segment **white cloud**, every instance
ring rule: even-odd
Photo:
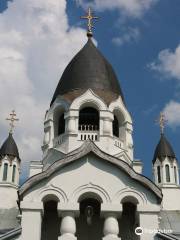
[[[169,49],[166,49],[161,51],[158,56],[158,59],[150,64],[149,65],[150,68],[155,71],[160,73],[163,77],[168,78],[173,78],[179,80],[180,80],[180,45],[178,45],[174,52]]]
[[[148,67],[152,70],[160,74],[164,78],[169,79],[167,78],[174,79],[178,82],[179,82],[180,78],[180,45],[178,45],[176,49],[173,51],[169,49],[165,49],[161,51],[158,55],[157,60],[153,61],[152,63],[148,64]],[[172,100],[168,102],[164,108],[163,112],[164,112],[168,121],[168,125],[173,128],[179,126],[180,126],[180,103],[176,101]]]
[[[119,46],[121,46],[125,43],[136,42],[139,40],[140,36],[140,32],[138,28],[133,28],[129,27],[124,35],[120,36],[121,37],[116,37],[112,39],[113,43]]]
[[[169,122],[167,122],[169,126],[173,128],[179,126],[180,126],[180,103],[175,101],[171,100],[165,107],[163,111],[164,112],[166,117],[168,121]]]
[[[76,0],[77,3],[85,8],[89,7],[87,6],[91,6],[94,8],[92,9],[101,10],[114,10],[116,9],[120,11],[121,15],[131,17],[137,18],[141,17],[144,13],[145,12],[151,8],[158,0],[111,0],[113,1],[107,0]]]
[[[74,28],[69,26],[66,11],[66,0],[17,0],[9,3],[7,10],[0,14],[0,91],[1,113],[0,124],[1,134],[0,138],[2,142],[7,135],[7,124],[4,120],[12,109],[15,109],[20,119],[15,134],[15,138],[21,154],[22,162],[26,163],[32,160],[41,160],[41,145],[43,136],[43,121],[45,112],[49,105],[52,96],[62,72],[67,64],[73,56],[82,46],[86,42],[85,32],[80,28]]]

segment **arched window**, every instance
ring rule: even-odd
[[[166,175],[166,182],[170,182],[170,169],[168,164],[165,165]]]
[[[159,165],[157,168],[157,171],[158,183],[161,183],[161,170]]]
[[[16,165],[13,165],[12,176],[12,182],[15,182],[16,170]]]
[[[113,135],[119,138],[119,122],[116,116],[114,114],[113,127]]]
[[[174,173],[175,183],[177,183],[177,169],[175,165],[174,167]]]
[[[77,222],[77,233],[76,231],[77,239],[80,240],[97,240],[102,239],[103,229],[104,221],[101,217],[100,219],[100,209],[101,203],[97,200],[93,198],[86,198],[88,199],[83,199],[80,203],[80,215],[77,219],[76,224]]]
[[[57,202],[53,200],[51,200],[44,203],[44,214],[42,224],[42,230],[41,239],[44,240],[50,240],[48,239],[54,240],[58,240],[58,236],[60,235],[60,220],[58,216],[57,206]]]
[[[58,135],[60,135],[64,133],[65,131],[65,124],[64,113],[60,115],[58,123]]]
[[[89,107],[87,107],[80,110],[79,117],[79,130],[84,131],[98,131],[99,129],[99,113],[95,108]]]
[[[135,234],[135,230],[139,225],[139,219],[137,213],[137,205],[133,203],[129,202],[124,202],[123,205],[123,210],[121,218],[119,221],[120,235],[121,239],[124,240],[130,239],[137,240],[140,238]]]
[[[8,171],[8,163],[5,163],[4,166],[3,177],[3,181],[7,181]]]

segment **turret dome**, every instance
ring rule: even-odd
[[[91,89],[98,95],[103,95],[103,94],[108,96],[108,98],[112,98],[120,96],[124,99],[117,77],[111,65],[96,47],[90,37],[85,45],[70,62],[63,73],[59,83],[54,94],[51,104],[52,104],[58,95],[63,95],[72,92],[76,91],[76,96],[78,91],[81,93],[87,89]]]
[[[0,156],[5,156],[5,155],[19,158],[19,153],[18,148],[14,139],[11,133],[9,133],[9,135],[7,139],[5,141],[0,149]]]
[[[171,145],[164,135],[165,134],[161,134],[161,137],[159,142],[157,146],[154,154],[153,162],[154,164],[157,158],[160,160],[161,160],[165,157],[170,157],[168,158],[172,159],[176,158],[174,151]]]

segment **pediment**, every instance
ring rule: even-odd
[[[59,160],[54,163],[47,169],[41,173],[35,175],[27,180],[21,187],[19,193],[21,198],[23,198],[24,193],[41,181],[47,179],[61,168],[65,167],[66,165],[70,164],[91,153],[95,154],[97,157],[104,161],[106,161],[114,165],[128,175],[129,175],[129,177],[138,182],[145,187],[155,194],[159,201],[163,200],[162,199],[162,193],[160,189],[149,179],[142,175],[135,172],[131,166],[127,163],[115,157],[104,152],[97,147],[94,142],[88,140],[79,148],[66,155],[65,157]]]

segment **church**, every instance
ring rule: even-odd
[[[161,128],[160,139],[152,157],[153,181],[142,174],[143,168],[143,163],[134,159],[133,134],[133,119],[128,111],[120,84],[113,67],[93,43],[92,24],[93,17],[90,8],[87,16],[82,17],[88,20],[87,43],[70,62],[63,73],[50,103],[50,107],[45,114],[44,123],[44,136],[42,149],[43,157],[38,161],[31,162],[29,177],[23,185],[19,185],[21,158],[11,129],[7,138],[0,147],[0,240],[117,240],[137,240],[180,239],[180,200],[179,165],[174,151],[164,132],[164,116],[162,112],[159,120]],[[12,129],[17,116],[13,110],[9,118]]]

